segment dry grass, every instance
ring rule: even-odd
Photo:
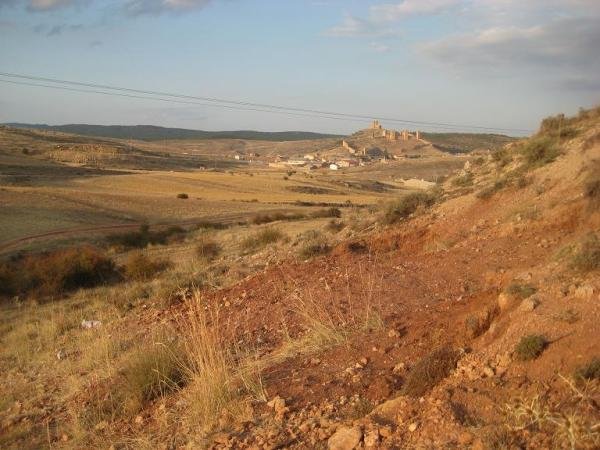
[[[170,262],[165,260],[153,260],[145,254],[141,252],[134,252],[128,256],[123,268],[127,279],[137,281],[147,281],[152,279],[165,270],[170,266]]]
[[[432,352],[423,358],[412,368],[407,377],[404,386],[404,392],[408,395],[416,398],[422,396],[449,375],[456,365],[460,355],[458,351],[452,349],[447,347],[442,347]]]
[[[360,266],[356,270],[357,274],[355,279],[346,274],[346,285],[342,295],[338,294],[328,302],[322,302],[323,296],[332,296],[330,292],[319,292],[315,289],[306,289],[298,290],[292,294],[291,299],[294,306],[292,310],[300,319],[304,330],[301,335],[293,339],[288,337],[288,342],[279,350],[279,358],[300,353],[310,353],[334,346],[346,344],[354,336],[358,333],[363,333],[383,328],[384,324],[380,312],[381,308],[378,302],[378,294],[382,286],[382,280]]]
[[[435,202],[435,196],[428,192],[413,192],[385,206],[381,220],[385,224],[394,224],[416,212],[418,208],[432,206]]]
[[[204,306],[201,298],[197,292],[190,304],[190,311],[178,321],[183,337],[183,346],[187,359],[185,371],[189,383],[184,394],[189,402],[189,417],[191,422],[203,428],[210,428],[218,417],[228,416],[238,419],[249,416],[248,401],[253,398],[266,399],[260,375],[261,366],[235,345],[235,341],[226,324],[221,323],[218,312]]]
[[[273,228],[265,228],[255,233],[250,235],[243,240],[240,244],[243,251],[250,252],[255,252],[269,245],[277,242],[284,237],[283,233],[277,229]]]

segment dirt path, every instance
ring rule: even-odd
[[[5,254],[17,250],[24,245],[38,241],[50,241],[62,238],[71,238],[79,236],[83,234],[108,234],[125,230],[134,230],[139,228],[144,222],[134,221],[129,222],[117,223],[107,225],[88,227],[80,227],[57,230],[39,234],[30,235],[15,239],[4,241],[0,241],[0,254]],[[202,217],[165,223],[154,223],[148,224],[154,228],[164,228],[174,226],[192,226],[204,223],[218,223],[230,225],[246,221],[250,217],[268,211],[266,210],[240,213],[226,214],[219,214],[208,217]],[[268,210],[270,212],[290,212],[282,209],[281,211]]]

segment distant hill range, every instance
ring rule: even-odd
[[[61,132],[87,136],[122,139],[129,139],[149,141],[164,140],[195,140],[228,139],[280,141],[314,140],[318,139],[343,137],[341,135],[327,134],[298,131],[266,132],[246,130],[232,131],[207,131],[144,125],[127,126],[113,125],[108,126],[100,125],[76,124],[56,125],[13,123],[5,123],[4,125],[17,128],[22,128]]]

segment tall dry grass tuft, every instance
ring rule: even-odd
[[[301,320],[305,332],[297,339],[290,339],[279,351],[279,357],[288,357],[298,353],[310,353],[334,346],[347,344],[354,335],[383,328],[384,324],[381,314],[380,294],[383,284],[381,278],[359,265],[352,277],[347,272],[344,288],[340,291],[330,289],[328,285],[324,285],[325,292],[315,289],[296,289],[291,296],[295,306],[291,309]],[[323,296],[330,296],[329,300],[323,302]]]
[[[249,404],[251,399],[267,400],[260,375],[261,366],[235,343],[234,335],[228,325],[221,322],[218,311],[204,305],[197,291],[190,302],[190,309],[179,321],[183,349],[186,356],[185,371],[189,384],[186,389],[190,419],[194,423],[209,429],[217,418],[246,418],[250,415]]]

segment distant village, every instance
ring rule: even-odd
[[[386,129],[375,119],[369,128],[356,134],[357,139],[341,140],[338,146],[323,152],[309,153],[295,157],[290,157],[282,155],[276,155],[269,157],[267,163],[270,168],[297,168],[338,170],[342,168],[356,167],[376,163],[386,163],[393,159],[402,159],[413,156],[402,152],[403,143],[409,144],[414,149],[416,144],[421,143],[428,146],[429,143],[421,139],[420,132],[404,130],[400,131]],[[254,162],[261,156],[256,153],[248,153],[238,152],[232,157],[236,160]],[[390,152],[382,142],[395,143],[398,151]]]

